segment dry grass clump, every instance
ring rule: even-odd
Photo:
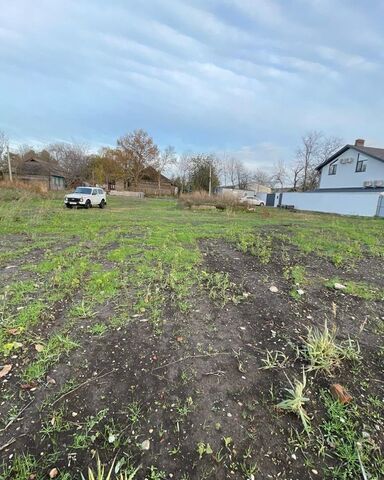
[[[9,201],[18,200],[23,197],[27,196],[36,197],[46,197],[48,193],[48,187],[44,183],[36,182],[32,182],[30,183],[18,181],[11,182],[8,180],[0,181],[0,197],[2,201]]]
[[[194,206],[201,206],[205,205],[210,206],[214,206],[220,209],[224,209],[228,207],[236,207],[240,205],[239,200],[237,197],[230,195],[210,195],[205,191],[196,191],[196,192],[185,194],[180,195],[179,202],[186,207],[191,208]]]

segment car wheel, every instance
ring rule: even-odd
[[[106,204],[104,199],[102,199],[99,205],[99,208],[103,209],[104,208]]]
[[[91,207],[91,203],[90,200],[87,200],[85,204],[85,208],[88,209]]]
[[[66,204],[66,207],[70,209],[72,209],[72,205],[68,204]]]
[[[265,204],[266,203],[262,202],[261,201],[260,206],[265,206]]]

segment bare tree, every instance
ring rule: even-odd
[[[176,164],[177,159],[175,150],[173,146],[167,146],[164,150],[159,153],[152,166],[156,169],[158,184],[158,193],[160,196],[161,188],[161,179],[162,175],[166,169],[166,168]]]
[[[283,160],[278,160],[274,165],[271,180],[274,184],[278,184],[279,185],[282,190],[288,177],[287,170],[286,166]]]
[[[326,137],[322,132],[316,131],[311,131],[302,136],[302,144],[297,151],[296,160],[292,167],[293,184],[294,188],[298,187],[300,183],[303,191],[316,188],[318,180],[318,175],[315,167],[328,158],[342,145],[342,140],[337,137]]]
[[[308,189],[308,173],[314,166],[317,161],[319,155],[321,140],[322,142],[323,134],[318,131],[311,131],[302,136],[302,145],[298,148],[297,153],[297,158],[299,162],[303,167],[303,181],[302,188],[304,191]]]
[[[173,177],[173,181],[178,187],[181,194],[185,192],[190,190],[190,180],[192,168],[192,162],[193,154],[190,152],[185,152],[177,158],[176,165],[176,171]]]
[[[232,156],[227,156],[225,159],[225,163],[223,167],[224,167],[225,171],[230,183],[230,185],[234,187],[236,185],[237,175],[238,166],[237,165],[237,160]]]
[[[67,182],[72,185],[83,182],[88,176],[89,149],[86,145],[78,143],[56,143],[48,146],[46,150],[49,152],[53,159],[55,161],[63,168],[66,173]]]
[[[256,169],[252,174],[252,181],[256,182],[258,184],[268,186],[271,184],[271,177],[268,173],[261,169]]]
[[[2,131],[0,131],[0,170],[1,172],[8,171],[8,167],[6,155],[9,142],[7,135]]]
[[[141,129],[139,129],[120,137],[117,142],[117,149],[118,157],[125,175],[124,181],[127,182],[132,181],[135,188],[137,188],[146,168],[150,166],[154,166],[157,160],[160,151],[148,133]]]

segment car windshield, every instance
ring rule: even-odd
[[[91,188],[83,187],[77,187],[75,191],[75,193],[86,194],[90,194],[92,193],[92,189]]]

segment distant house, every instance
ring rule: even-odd
[[[317,167],[316,169],[320,174],[320,181],[318,191],[384,191],[384,148],[366,147],[364,139],[357,139],[354,145],[346,145]]]
[[[134,186],[133,181],[117,179],[112,179],[108,182],[107,189],[109,190],[139,192],[143,192],[147,195],[176,195],[178,190],[176,186],[168,178],[161,174],[155,169],[152,167],[147,167],[144,171],[138,184]]]
[[[26,182],[36,182],[45,185],[50,190],[64,190],[66,182],[64,170],[55,162],[51,161],[49,162],[41,159],[36,156],[31,156],[26,159],[20,161],[19,158],[16,162],[16,157],[13,155],[12,169],[13,177],[19,181]],[[4,172],[4,178],[9,178],[8,172]]]

